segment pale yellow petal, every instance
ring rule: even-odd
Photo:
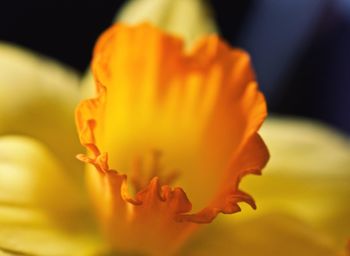
[[[228,216],[223,217],[210,225],[195,237],[179,255],[186,256],[212,256],[210,255],[223,256],[235,255],[240,256],[270,256],[274,255],[293,256],[337,256],[339,252],[332,244],[331,240],[306,224],[295,218],[285,215],[267,215],[245,221],[235,222],[235,218]]]
[[[23,136],[0,136],[0,208],[7,207],[19,207],[39,209],[49,213],[58,221],[67,220],[72,216],[85,209],[86,204],[86,200],[80,188],[68,174],[59,160],[45,145],[34,139]]]
[[[314,120],[298,118],[277,116],[277,117],[268,118],[266,124],[262,127],[261,134],[266,140],[275,156],[273,160],[269,163],[269,172],[279,173],[284,172],[288,172],[303,175],[345,175],[350,176],[350,138],[326,125]]]
[[[71,173],[79,169],[81,165],[74,159],[75,154],[81,150],[78,141],[74,124],[74,110],[79,98],[79,91],[78,87],[79,79],[78,75],[74,72],[58,63],[20,48],[3,43],[0,43],[0,135],[13,134],[25,135],[36,138],[44,143],[60,158],[67,169],[72,168]]]
[[[191,46],[197,39],[208,34],[217,33],[217,27],[211,13],[206,1],[200,0],[133,0],[127,2],[127,3],[117,16],[117,20],[132,25],[147,21],[161,28],[166,31],[179,36],[186,42],[187,46]]]
[[[242,182],[242,187],[250,192],[256,200],[258,207],[258,211],[253,213],[247,209],[244,213],[239,215],[240,218],[251,217],[257,214],[264,214],[268,212],[284,211],[297,216],[332,237],[336,242],[339,248],[343,248],[350,236],[350,206],[349,202],[350,194],[350,145],[349,138],[324,125],[308,120],[302,120],[287,118],[274,118],[267,121],[261,132],[270,150],[271,159],[262,177],[258,179],[254,177],[249,177]]]
[[[53,221],[51,218],[41,211],[29,209],[24,207],[17,208],[0,206],[0,255],[28,255],[63,256],[63,255],[90,256],[101,255],[102,247],[99,237],[95,236],[92,229],[84,223],[85,219],[79,219],[74,226],[67,227]]]
[[[79,187],[64,169],[64,165],[52,153],[44,144],[32,138],[21,136],[1,136],[0,141],[0,253],[14,255],[18,254],[31,255],[95,255],[101,244],[95,234],[87,205],[87,201]]]

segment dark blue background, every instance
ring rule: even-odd
[[[311,117],[328,123],[350,134],[350,0],[238,0],[232,1],[220,0],[211,1],[223,37],[233,45],[247,49],[251,54],[261,88],[266,93],[270,112]],[[91,51],[97,36],[110,24],[115,13],[124,1],[113,0],[85,1],[76,0],[72,1],[8,1],[0,5],[0,40],[9,41],[55,58],[83,72],[91,59]]]

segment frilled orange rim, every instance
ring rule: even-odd
[[[267,114],[265,98],[258,89],[248,54],[241,50],[231,48],[216,35],[204,37],[190,53],[185,53],[182,40],[145,23],[135,26],[116,24],[103,33],[96,45],[93,56],[92,67],[98,97],[82,101],[76,110],[76,122],[81,143],[87,148],[89,154],[79,154],[78,159],[95,167],[88,170],[88,183],[100,217],[107,233],[113,233],[110,227],[115,225],[127,232],[135,232],[141,223],[149,229],[158,230],[164,237],[164,227],[167,226],[169,239],[174,238],[175,232],[179,238],[188,232],[190,223],[210,223],[220,212],[227,214],[240,211],[239,202],[245,202],[256,208],[252,197],[238,188],[241,178],[248,174],[259,174],[269,159],[269,153],[263,141],[257,132]],[[127,177],[137,170],[140,178],[143,174],[131,164],[137,155],[143,157],[147,148],[159,149],[168,157],[165,162],[172,167],[179,169],[183,176],[178,179],[180,187],[173,188],[161,181],[170,181],[173,173],[150,172],[141,178],[147,182],[139,182],[135,196],[130,196],[130,185]],[[191,201],[198,203],[193,214]],[[125,169],[128,174],[121,174]],[[185,192],[189,193],[190,201]]]

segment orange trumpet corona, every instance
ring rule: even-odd
[[[259,174],[269,159],[268,150],[257,132],[267,114],[265,99],[258,89],[248,54],[241,50],[231,48],[215,35],[203,38],[189,53],[185,52],[182,40],[147,24],[143,24],[132,27],[121,24],[117,24],[108,29],[99,39],[93,53],[92,68],[96,85],[97,97],[83,101],[77,108],[76,119],[81,142],[88,150],[88,154],[77,157],[90,164],[87,170],[87,181],[102,229],[111,247],[120,252],[143,253],[147,255],[169,255],[175,252],[202,223],[209,223],[220,213],[234,213],[240,210],[238,202],[246,202],[255,208],[253,199],[238,188],[241,178],[247,174]]]

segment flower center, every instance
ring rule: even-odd
[[[176,251],[184,242],[193,231],[197,225],[189,222],[183,222],[175,217],[191,210],[191,205],[182,189],[178,188],[173,189],[166,185],[161,186],[159,177],[155,176],[133,197],[129,196],[128,189],[127,176],[120,174],[115,170],[109,169],[108,162],[108,154],[102,153],[98,150],[92,151],[95,155],[88,156],[80,154],[78,158],[83,161],[92,164],[87,170],[87,180],[93,201],[96,205],[96,213],[99,218],[102,230],[106,237],[106,239],[113,249],[123,253],[136,253],[140,252],[146,255],[163,255],[162,252],[167,251],[168,256]],[[142,178],[135,178],[133,183],[134,189],[154,175],[161,174],[159,150],[152,153],[152,160],[147,168],[141,168],[142,165],[138,164],[135,175],[139,172]],[[163,182],[173,180],[176,172],[172,172],[168,175],[163,176]],[[149,175],[145,175],[144,169],[150,171]]]
[[[132,186],[135,193],[141,190],[146,187],[154,177],[158,177],[160,185],[172,185],[179,176],[180,172],[176,169],[170,170],[165,170],[162,164],[161,160],[162,156],[162,151],[155,149],[150,152],[149,156],[144,157],[138,156],[134,157],[132,168],[130,174],[130,182]]]

